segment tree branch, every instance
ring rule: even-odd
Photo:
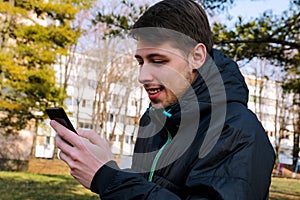
[[[298,49],[300,48],[300,44],[298,43],[285,41],[281,40],[273,39],[256,39],[254,40],[228,40],[214,41],[215,44],[239,44],[243,43],[248,44],[253,44],[258,43],[256,44],[265,43],[270,43],[279,44],[283,46],[289,46],[293,48]]]

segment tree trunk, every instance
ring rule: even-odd
[[[280,133],[279,131],[279,135],[277,139],[277,131],[278,131],[277,129],[278,123],[277,123],[279,118],[278,113],[279,107],[278,90],[278,86],[276,83],[276,94],[277,92],[276,97],[277,95],[276,102],[275,110],[274,123],[274,128],[275,126],[274,133],[275,140],[274,142],[276,153],[275,164],[274,166],[276,170],[277,168],[279,159],[280,143]]]
[[[278,143],[275,148],[276,152],[276,155],[274,168],[277,169],[279,162],[280,164],[279,160],[279,157],[281,149],[281,141],[284,136],[284,130],[281,128],[280,127],[279,134]]]
[[[34,129],[33,133],[34,132],[32,144],[30,155],[30,159],[34,159],[35,158],[36,142],[37,135],[38,129],[38,121],[40,120],[36,119],[35,120],[34,125]]]
[[[300,136],[299,138],[300,134],[300,123],[299,118],[295,117],[294,130],[294,137],[293,154],[293,164],[296,165],[297,159],[299,156],[299,144]],[[300,114],[300,112],[298,112],[298,117]]]

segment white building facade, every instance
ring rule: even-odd
[[[109,80],[116,78],[111,75],[107,77],[107,71],[115,66],[111,65],[100,66],[98,58],[85,54],[74,54],[76,55],[68,65],[66,65],[67,60],[63,58],[60,63],[54,66],[56,73],[58,83],[64,82],[66,77],[68,78],[67,83],[65,106],[67,112],[74,127],[84,129],[92,129],[109,141],[114,154],[121,154],[127,156],[132,156],[134,145],[138,129],[138,120],[141,114],[149,104],[144,91],[140,86],[135,83],[128,86],[125,82],[130,78],[129,82],[137,77],[133,76],[113,80]],[[53,157],[54,147],[54,131],[46,128],[43,123],[41,128],[39,128],[36,150],[36,157],[48,158]],[[46,119],[45,124],[50,123]],[[125,72],[121,75],[126,77]]]
[[[57,73],[57,81],[62,82],[68,76],[67,97],[65,104],[68,114],[75,128],[93,129],[103,137],[110,141],[111,147],[114,154],[120,154],[128,156],[132,155],[138,128],[138,120],[149,104],[147,96],[139,84],[128,85],[128,80],[132,83],[136,75],[127,74],[120,74],[128,78],[123,79],[109,80],[116,78],[113,76],[109,77],[108,73],[103,73],[109,69],[116,71],[115,65],[101,65],[97,57],[90,56],[89,54],[76,54],[69,65],[66,65],[67,60],[62,59],[60,64],[54,66]],[[280,130],[284,129],[284,137],[281,141],[281,153],[283,156],[279,157],[283,163],[291,164],[292,160],[293,136],[293,117],[290,113],[292,108],[292,95],[284,95],[280,83],[269,79],[244,74],[249,90],[249,101],[248,106],[258,117],[265,129],[274,147],[277,145]],[[38,157],[53,157],[54,147],[54,137],[55,133],[44,128],[39,131],[40,135],[47,135],[38,140],[36,155]],[[121,59],[119,63],[127,62]],[[130,60],[132,65],[136,61]]]
[[[292,164],[293,160],[292,152],[293,146],[293,134],[294,130],[293,123],[293,119],[298,116],[293,112],[293,94],[284,93],[280,82],[274,80],[270,80],[265,77],[258,77],[250,75],[244,74],[245,78],[249,91],[249,100],[248,105],[249,109],[253,111],[261,122],[266,131],[271,142],[274,148],[279,145],[279,140],[280,142],[281,148],[279,156],[279,162],[286,164]]]

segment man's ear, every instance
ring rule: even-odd
[[[196,70],[200,68],[205,62],[206,61],[207,51],[205,45],[202,43],[198,43],[194,48],[192,52],[192,57],[193,69]]]

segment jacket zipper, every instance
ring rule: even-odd
[[[153,161],[150,172],[148,179],[149,182],[152,182],[154,173],[155,171],[155,169],[157,165],[158,160],[160,157],[162,153],[169,143],[171,142],[172,138],[171,133],[170,135],[169,131],[167,131],[168,133],[168,138],[166,142],[161,148],[156,155]]]

